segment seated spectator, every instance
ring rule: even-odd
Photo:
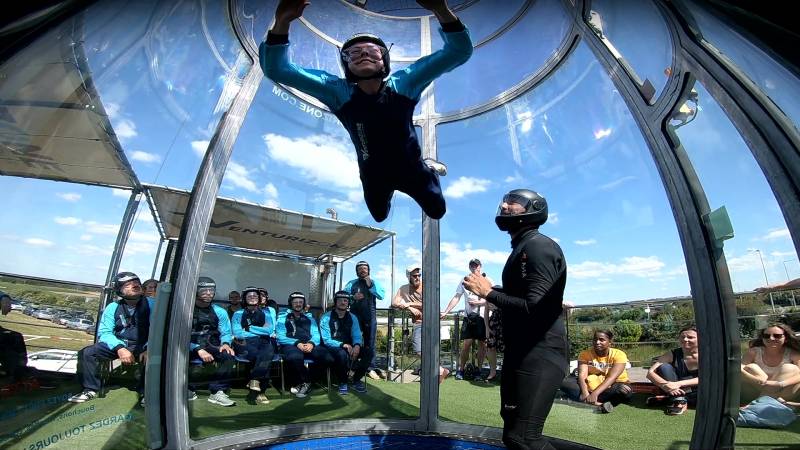
[[[679,415],[684,413],[688,405],[695,406],[697,401],[698,371],[699,358],[698,353],[698,338],[696,326],[691,326],[683,329],[679,332],[679,339],[680,348],[671,350],[658,357],[648,371],[647,378],[662,390],[669,401],[666,413],[670,415]],[[648,404],[652,404],[659,400],[661,396],[648,398]]]
[[[311,314],[306,311],[307,302],[305,296],[300,292],[294,292],[289,295],[288,302],[289,309],[280,313],[277,320],[277,339],[285,364],[296,383],[289,391],[301,399],[309,393],[311,376],[308,368],[304,365],[304,360],[312,360],[312,367],[321,372],[332,364],[332,356],[320,344],[320,336],[317,323]]]
[[[149,279],[142,283],[143,292],[145,296],[155,300],[157,294],[158,280],[153,279]]]
[[[260,287],[258,288],[257,288],[259,299],[259,306],[262,310],[268,306],[268,301],[269,297],[268,292],[265,288]]]
[[[238,355],[248,359],[254,366],[251,372],[250,380],[247,385],[256,404],[268,404],[269,400],[265,394],[269,381],[269,368],[275,353],[274,337],[276,318],[271,308],[262,309],[258,308],[259,298],[257,287],[247,287],[242,293],[245,303],[245,308],[234,313],[232,320],[232,326],[234,338],[234,347]]]
[[[616,405],[629,402],[633,393],[631,388],[628,384],[629,379],[625,368],[628,361],[626,354],[622,351],[611,347],[613,343],[613,333],[609,330],[595,330],[593,341],[593,347],[582,352],[578,358],[578,377],[571,375],[564,379],[560,388],[573,400],[584,402],[591,405],[598,406],[601,411],[607,413],[611,412]]]
[[[760,396],[767,396],[784,399],[791,402],[798,401],[800,394],[800,341],[788,325],[781,323],[773,323],[760,331],[758,336],[749,343],[750,348],[742,358],[742,402],[746,403]]]
[[[198,280],[195,303],[192,319],[192,331],[190,347],[190,360],[202,360],[203,364],[218,363],[209,385],[210,394],[208,402],[225,407],[234,406],[235,402],[229,398],[226,392],[229,388],[232,371],[235,361],[235,352],[231,346],[232,338],[230,320],[226,311],[220,306],[212,305],[212,301],[216,292],[216,284],[212,278],[201,276]],[[189,401],[197,398],[196,394],[190,390],[188,394]]]
[[[372,358],[372,352],[370,348],[363,345],[363,339],[358,319],[354,314],[348,312],[350,301],[350,294],[344,290],[334,293],[334,309],[322,315],[319,321],[323,344],[332,355],[335,372],[339,383],[338,393],[344,395],[348,394],[348,382],[352,384],[354,390],[359,393],[366,393],[366,387],[361,378],[366,374]]]
[[[27,352],[25,342],[22,334],[16,331],[6,329],[0,326],[0,348],[2,348],[2,352],[0,352],[0,366],[5,373],[10,376],[13,382],[17,382],[27,377],[29,374],[27,367]],[[11,310],[11,297],[0,290],[0,309],[3,316],[7,315]]]
[[[226,309],[230,318],[235,314],[234,313],[242,309],[241,301],[242,299],[239,292],[234,290],[230,292],[228,297],[229,299],[229,304]]]
[[[100,364],[119,359],[125,365],[132,365],[139,361],[146,364],[147,352],[146,348],[150,322],[150,315],[154,301],[144,296],[141,282],[137,275],[131,272],[120,272],[115,277],[113,284],[114,291],[121,299],[106,306],[102,314],[98,328],[97,343],[84,348],[79,352],[77,376],[83,391],[69,398],[70,402],[81,403],[94,399],[101,386],[99,371]],[[144,370],[139,370],[136,390],[140,395],[143,406]]]

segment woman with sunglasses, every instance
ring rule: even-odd
[[[425,214],[434,219],[439,219],[447,212],[439,177],[446,175],[446,167],[440,162],[427,158],[423,160],[421,150],[412,119],[422,93],[436,78],[466,62],[472,54],[473,48],[469,33],[444,0],[417,0],[420,5],[434,14],[440,23],[444,47],[419,59],[404,69],[391,73],[389,48],[377,35],[358,33],[343,43],[339,57],[345,78],[324,71],[300,67],[290,61],[288,35],[291,22],[301,17],[305,8],[311,3],[307,0],[281,0],[276,9],[274,22],[259,50],[260,63],[265,76],[276,82],[295,88],[314,97],[327,106],[347,130],[355,147],[364,196],[369,212],[378,223],[388,218],[391,198],[396,190],[406,193],[420,205]]]
[[[781,323],[772,323],[760,331],[759,336],[751,341],[749,349],[742,359],[742,399],[743,403],[760,396],[768,396],[787,401],[796,401],[800,392],[800,341],[788,325]]]

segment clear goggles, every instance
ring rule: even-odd
[[[531,207],[531,200],[523,196],[516,194],[511,193],[504,196],[501,202],[498,206],[497,215],[503,215],[503,204],[512,204],[512,203],[520,205],[524,207],[525,211],[530,211]]]
[[[373,59],[381,59],[387,50],[386,48],[370,43],[359,43],[342,50],[341,55],[348,63],[364,55]]]

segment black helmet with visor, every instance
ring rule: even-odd
[[[548,215],[548,208],[546,199],[536,192],[528,189],[516,189],[505,194],[497,210],[495,221],[498,227],[502,231],[515,231],[525,227],[537,228],[546,222]],[[524,208],[523,212],[516,214],[508,214],[503,212],[502,204],[511,204],[512,203],[520,205]]]

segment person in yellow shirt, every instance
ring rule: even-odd
[[[579,354],[577,376],[571,375],[565,378],[560,388],[570,399],[596,406],[603,412],[608,413],[612,411],[615,406],[621,403],[628,403],[631,399],[633,392],[628,383],[629,379],[626,369],[628,361],[627,355],[621,350],[612,347],[613,341],[613,333],[609,330],[595,330],[592,347]]]

